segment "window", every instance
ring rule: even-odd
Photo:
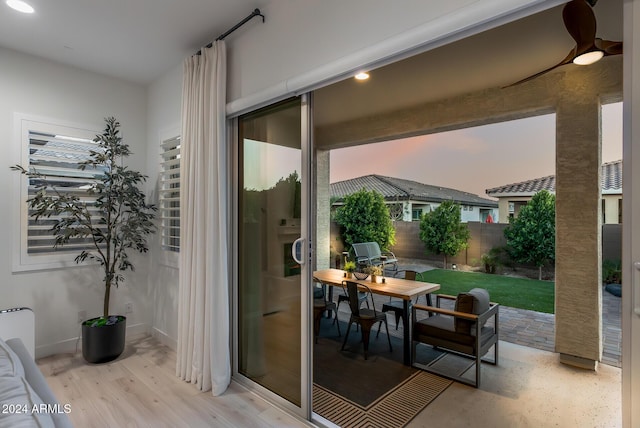
[[[421,219],[422,213],[422,209],[413,209],[412,212],[412,221],[420,221]]]
[[[77,195],[91,207],[95,202],[96,196],[86,192],[94,179],[103,173],[94,169],[79,170],[79,163],[89,159],[89,151],[98,149],[98,145],[92,140],[97,133],[80,127],[58,125],[47,119],[32,120],[24,116],[16,116],[15,126],[20,135],[21,156],[18,162],[24,167],[46,176],[48,182],[57,192]],[[37,184],[42,183],[42,178],[19,176],[21,180],[16,192],[19,203],[15,204],[19,212],[20,232],[15,234],[17,241],[15,246],[21,250],[14,252],[13,267],[14,271],[37,269],[75,265],[74,259],[82,249],[93,248],[90,239],[84,238],[74,239],[64,245],[54,249],[55,238],[50,230],[57,217],[42,217],[37,221],[32,218],[26,200],[35,193]]]
[[[621,224],[622,224],[623,207],[622,204],[622,198],[619,198],[618,201],[618,223]]]
[[[162,142],[161,149],[160,185],[159,194],[159,205],[161,244],[164,250],[175,252],[179,252],[180,244],[180,137],[174,137]]]
[[[606,203],[604,197],[602,200],[601,198],[601,202],[602,220],[602,224],[606,224]]]

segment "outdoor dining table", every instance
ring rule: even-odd
[[[369,287],[372,293],[402,299],[404,311],[403,316],[403,356],[404,364],[409,366],[412,364],[411,357],[411,341],[410,302],[417,297],[434,292],[440,289],[440,285],[432,283],[389,277],[378,276],[376,282],[372,282],[370,278],[360,280],[354,277],[350,278],[346,278],[345,271],[337,269],[325,269],[323,270],[314,271],[313,276],[319,281],[325,284],[332,286],[329,292],[329,298],[332,298],[332,288],[336,286],[342,286],[343,281],[347,280],[353,282]]]

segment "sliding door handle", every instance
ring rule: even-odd
[[[634,305],[634,313],[640,317],[640,262],[634,262],[633,265],[632,288],[633,301]]]
[[[304,257],[302,257],[302,246],[304,243],[304,238],[300,237],[301,238],[296,239],[293,244],[291,248],[291,254],[294,260],[294,261],[300,265],[304,265]]]

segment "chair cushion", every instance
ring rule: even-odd
[[[26,427],[43,428],[53,427],[55,426],[50,414],[46,412],[46,408],[43,401],[31,387],[25,379],[21,376],[0,378],[0,402],[9,406],[0,413],[0,428]]]
[[[490,305],[490,300],[488,292],[485,289],[475,288],[465,293],[459,293],[456,299],[455,306],[455,311],[474,314],[478,315],[483,313],[489,309]],[[459,333],[469,334],[474,323],[468,320],[456,318],[455,323],[455,331]],[[484,327],[484,322],[480,327]]]
[[[7,376],[24,376],[25,374],[23,366],[19,358],[11,348],[0,338],[0,377]]]
[[[471,330],[471,334],[458,333],[455,329],[453,317],[448,316],[436,315],[414,323],[413,334],[413,340],[447,348],[453,350],[470,354],[474,354],[475,342],[475,330]],[[483,327],[481,331],[480,343],[483,344],[493,336],[495,331],[493,327]]]

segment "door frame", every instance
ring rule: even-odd
[[[238,220],[239,200],[238,196],[239,186],[240,137],[238,128],[240,115],[228,117],[228,142],[230,148],[229,165],[231,189],[231,198],[230,217],[232,221],[229,240],[231,259],[230,266],[232,290],[230,294],[231,322],[232,379],[251,391],[261,396],[277,406],[283,408],[291,414],[307,421],[311,421],[312,373],[312,347],[313,329],[311,309],[312,297],[311,291],[313,250],[311,233],[314,229],[312,216],[314,196],[311,192],[313,188],[312,133],[311,94],[306,93],[290,99],[300,98],[301,128],[301,178],[302,182],[301,203],[301,235],[304,239],[302,255],[305,261],[301,270],[301,299],[300,303],[301,317],[300,327],[301,331],[300,355],[301,377],[301,406],[299,407],[265,387],[253,381],[239,372],[238,322],[239,306],[238,285],[239,277],[238,273],[239,227]],[[277,101],[267,106],[260,107],[251,111],[257,111],[283,101]]]

